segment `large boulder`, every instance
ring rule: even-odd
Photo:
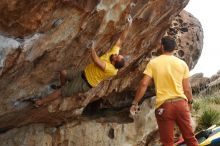
[[[190,14],[184,11],[179,13],[187,4],[189,0],[148,0],[132,1],[118,0],[120,1],[108,0],[91,1],[85,0],[81,1],[75,0],[57,0],[53,1],[35,0],[34,1],[2,0],[0,3],[0,11],[2,15],[0,19],[1,42],[0,47],[0,106],[0,132],[5,132],[11,129],[34,123],[43,123],[49,126],[55,127],[65,125],[74,121],[82,121],[84,117],[91,118],[102,118],[101,122],[110,122],[127,123],[133,121],[129,117],[128,111],[137,86],[147,62],[152,58],[159,55],[159,42],[163,35],[170,35],[177,39],[178,47],[175,54],[179,57],[187,62],[190,68],[194,67],[201,53],[203,40],[203,32],[200,23]],[[58,77],[55,71],[71,67],[77,71],[82,70],[91,62],[89,49],[87,49],[87,45],[91,40],[95,40],[98,44],[96,50],[100,56],[112,47],[127,24],[127,19],[130,15],[134,19],[125,42],[123,42],[121,53],[126,59],[126,66],[121,70],[117,76],[103,82],[97,87],[83,94],[65,98],[51,102],[49,105],[38,108],[33,108],[31,104],[27,104],[22,101],[34,95],[39,95],[44,96],[52,92],[50,88],[50,84],[56,81]],[[152,92],[148,92],[145,97],[150,97],[154,96],[153,87]],[[113,116],[103,116],[108,115],[109,111],[114,112]],[[36,143],[32,145],[42,145]]]
[[[210,79],[208,77],[204,77],[203,73],[199,73],[192,75],[190,78],[190,82],[192,90],[192,93],[195,95],[200,93],[201,91],[206,89],[208,84],[210,83]]]
[[[190,81],[192,89],[194,95],[206,96],[207,95],[214,95],[219,96],[220,79],[220,74],[218,71],[217,73],[211,76],[210,78],[206,77],[203,76],[203,73],[197,73],[193,75],[190,77]]]

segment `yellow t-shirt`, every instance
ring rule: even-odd
[[[98,66],[93,63],[89,64],[85,69],[85,75],[90,85],[93,87],[97,86],[100,82],[104,80],[117,74],[118,70],[118,69],[115,68],[114,65],[111,64],[110,60],[110,56],[113,54],[119,54],[120,47],[114,46],[111,50],[99,58],[103,61],[105,61],[106,65],[105,67],[105,71],[104,71],[98,67]]]
[[[184,93],[182,84],[182,80],[189,77],[189,70],[187,64],[182,60],[174,56],[170,55],[162,55],[153,59],[148,63],[144,73],[152,78],[153,78],[155,85],[157,98],[156,99],[156,108],[157,108],[164,103],[167,99],[171,99],[175,98],[180,97],[187,99],[187,98]]]

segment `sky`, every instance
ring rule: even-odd
[[[195,67],[190,73],[192,75],[196,73],[203,73],[205,77],[209,77],[217,73],[220,69],[220,44],[219,46],[220,40],[220,0],[190,0],[189,4],[186,6],[185,10],[189,12],[193,15],[199,20],[202,25],[202,26],[204,33],[204,41],[202,53],[198,62]]]

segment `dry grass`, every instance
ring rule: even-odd
[[[205,129],[215,124],[218,125],[220,124],[220,110],[217,109],[220,109],[220,95],[206,95],[208,96],[198,97],[196,98],[194,103],[193,106],[193,115],[196,117],[198,125],[197,128],[197,130]]]
[[[211,109],[207,109],[204,111],[203,112],[201,116],[202,117],[199,117],[198,121],[198,125],[197,129],[199,130],[204,129],[208,129],[206,128],[213,126],[211,125],[215,125],[219,124],[220,120],[220,112],[214,109],[210,108]]]

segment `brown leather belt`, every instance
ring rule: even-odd
[[[91,89],[92,87],[89,83],[85,75],[85,71],[82,71],[81,78],[82,76],[82,78],[87,84]]]
[[[164,102],[176,102],[181,100],[185,100],[185,99],[181,97],[176,97],[178,98],[170,99],[169,99]]]

